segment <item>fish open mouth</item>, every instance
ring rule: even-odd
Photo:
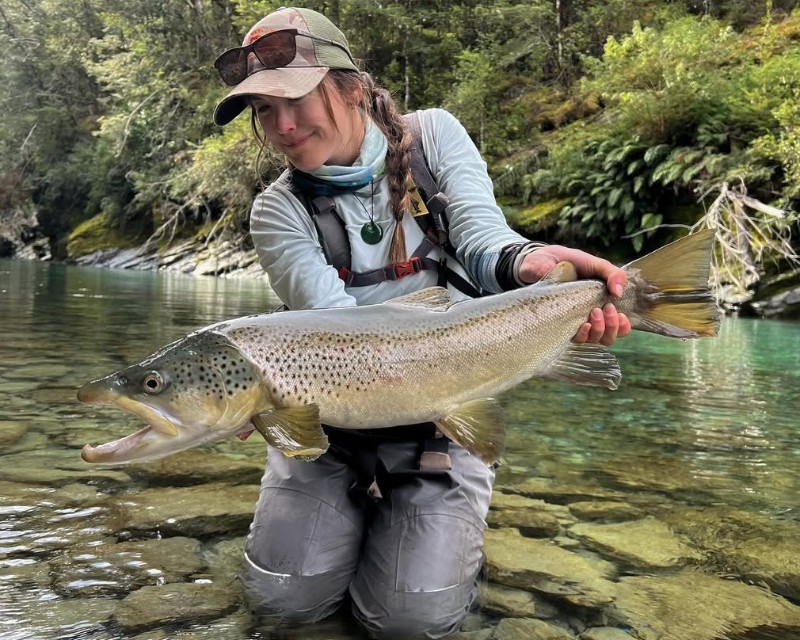
[[[144,436],[154,429],[149,425],[134,433],[119,439],[95,446],[87,444],[81,449],[81,456],[84,461],[91,463],[114,462],[119,461],[120,458],[125,459],[127,454],[139,446]]]

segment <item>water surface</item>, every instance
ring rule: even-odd
[[[209,458],[189,458],[189,470],[177,462],[98,470],[80,461],[80,445],[123,436],[139,426],[136,419],[114,410],[81,406],[74,392],[85,381],[120,368],[192,330],[226,318],[274,309],[279,303],[264,280],[203,278],[172,274],[95,269],[15,261],[0,262],[0,639],[163,637],[256,638],[272,636],[247,617],[240,603],[190,620],[171,620],[133,632],[122,632],[113,613],[124,598],[143,584],[157,586],[175,582],[220,583],[218,557],[234,567],[248,519],[247,509],[264,459],[263,443],[233,439],[205,450]],[[614,348],[623,369],[623,384],[615,393],[535,379],[501,397],[509,423],[508,452],[498,473],[497,491],[544,499],[558,514],[562,528],[579,503],[610,501],[634,510],[643,520],[654,517],[695,546],[699,553],[691,563],[710,576],[726,576],[746,584],[762,581],[792,602],[800,599],[800,565],[770,569],[772,559],[741,560],[742,545],[777,531],[773,547],[792,550],[800,530],[797,489],[800,485],[800,332],[794,323],[727,318],[719,340],[682,341],[638,334],[619,342]],[[183,497],[228,482],[231,487],[223,501],[240,495],[245,507],[238,512],[195,531],[195,520],[163,521],[148,530],[140,519],[171,495],[177,512]],[[99,554],[117,544],[163,538],[181,540],[181,553],[200,558],[197,570],[172,578],[165,567],[169,559],[147,560],[147,551],[129,551],[150,571],[132,575]],[[581,553],[615,564],[616,577],[654,573],[619,553],[586,543]],[[324,625],[296,637],[360,638],[345,624],[329,632]],[[643,613],[656,627],[665,613],[656,607]],[[789,631],[759,638],[798,638]],[[552,538],[556,544],[575,545],[563,535]],[[670,576],[683,565],[667,567]]]

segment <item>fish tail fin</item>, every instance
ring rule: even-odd
[[[691,338],[716,336],[719,326],[719,309],[708,285],[714,236],[713,230],[704,230],[680,239],[628,264],[625,268],[630,276],[641,280],[636,303],[637,312],[631,319],[634,328],[672,337]]]

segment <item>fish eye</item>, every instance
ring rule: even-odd
[[[163,377],[157,371],[152,371],[147,373],[142,382],[142,388],[145,393],[153,395],[159,393],[163,390],[165,385]]]

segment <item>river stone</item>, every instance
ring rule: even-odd
[[[256,637],[261,638],[252,634],[253,618],[247,611],[238,611],[233,614],[208,623],[199,628],[157,629],[132,636],[130,640],[243,640]]]
[[[158,533],[168,536],[182,536],[205,538],[227,535],[240,535],[248,531],[260,487],[253,485],[241,485],[235,486],[219,483],[179,488],[154,488],[118,497],[126,513],[122,527],[133,531]]]
[[[176,537],[143,541],[124,542],[93,546],[76,546],[58,556],[51,562],[54,591],[74,597],[86,597],[101,594],[127,593],[142,586],[182,581],[205,568],[199,540]]]
[[[516,529],[488,529],[485,535],[486,566],[491,580],[505,586],[532,590],[582,607],[599,608],[613,601],[614,585],[611,581],[615,574],[614,566],[609,563],[600,561],[592,562],[577,554],[560,548],[548,541],[523,537]]]
[[[633,636],[622,630],[615,627],[595,627],[588,629],[579,635],[579,640],[632,640]]]
[[[44,603],[36,602],[26,616],[27,620],[24,624],[26,634],[19,636],[12,634],[10,638],[80,638],[101,637],[106,625],[111,618],[117,605],[117,600],[106,598],[95,598],[90,600],[56,599],[48,600]]]
[[[552,619],[558,616],[559,610],[552,604],[529,591],[504,586],[497,584],[489,583],[482,587],[480,594],[480,604],[482,609],[488,612],[502,617]]]
[[[81,461],[78,455],[51,449],[47,451],[19,453],[14,456],[13,464],[3,464],[3,457],[0,457],[0,480],[29,484],[35,484],[58,487],[72,483],[90,483],[99,487],[113,487],[130,484],[130,477],[121,471],[98,467],[92,467]]]
[[[226,455],[206,450],[193,449],[175,454],[163,459],[147,463],[127,465],[126,470],[133,477],[146,479],[150,485],[183,486],[214,482],[225,482],[231,484],[259,484],[265,468],[265,460],[259,463],[247,461],[236,460]]]
[[[225,584],[202,583],[176,583],[157,586],[145,586],[125,597],[119,604],[114,613],[114,619],[123,631],[128,633],[169,624],[198,624],[226,616],[238,608],[238,594],[234,592]]]
[[[499,494],[498,498],[493,498],[487,518],[487,523],[493,527],[510,527],[519,529],[523,534],[534,537],[551,537],[557,535],[560,530],[560,524],[557,517],[545,510],[547,504],[542,501],[511,494]]]
[[[643,518],[646,514],[640,509],[627,503],[614,501],[579,501],[568,504],[569,511],[577,518],[583,520],[619,522],[618,521],[638,520]]]
[[[549,478],[534,477],[521,480],[513,485],[497,488],[508,493],[514,493],[533,498],[540,498],[549,503],[563,504],[576,501],[596,499],[613,500],[626,500],[625,494],[587,483],[581,483],[556,480]]]
[[[674,528],[691,539],[696,546],[704,548],[718,569],[727,573],[732,573],[757,584],[765,584],[775,592],[796,601],[800,601],[800,523],[775,519],[763,514],[725,507],[687,508],[673,509],[660,515]]]
[[[652,568],[680,566],[688,561],[700,561],[703,556],[684,542],[665,523],[650,517],[638,521],[612,524],[596,524],[584,523],[573,526],[568,534],[581,540],[587,546],[635,567]]]
[[[225,580],[230,581],[238,574],[242,566],[244,548],[246,539],[245,535],[240,537],[232,538],[223,540],[209,547],[203,555],[208,565],[211,574],[217,582]]]
[[[499,622],[492,636],[492,640],[575,640],[575,636],[568,631],[541,620],[529,618],[506,618]]]
[[[0,420],[0,451],[3,448],[15,443],[23,437],[28,432],[29,424],[18,421],[6,420]]]
[[[494,629],[488,628],[490,629],[483,629],[471,631],[466,631],[457,633],[451,636],[452,640],[491,640],[493,637]]]
[[[632,628],[635,637],[644,640],[718,640],[722,638],[785,639],[800,637],[800,608],[762,588],[707,575],[691,569],[685,569],[677,573],[658,576],[622,577],[617,586],[615,609],[621,623]],[[759,630],[767,630],[763,636],[759,634]]]
[[[49,563],[44,561],[40,562],[25,558],[5,558],[0,561],[0,588],[7,584],[14,585],[18,587],[45,589],[50,587],[50,567]]]

